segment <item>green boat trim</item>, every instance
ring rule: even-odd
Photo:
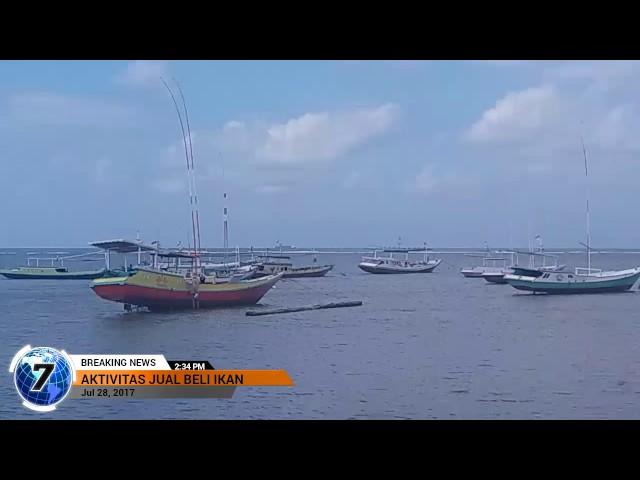
[[[631,290],[640,278],[640,268],[616,272],[608,272],[589,275],[580,275],[568,273],[551,273],[538,277],[533,277],[517,275],[505,275],[504,279],[513,287],[519,290],[536,293],[557,294],[578,294],[623,292]]]
[[[16,267],[9,269],[0,269],[0,275],[10,279],[62,279],[75,280],[96,279],[104,276],[107,271],[104,269],[89,271],[70,271],[65,267]]]

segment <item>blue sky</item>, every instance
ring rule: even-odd
[[[640,243],[640,228],[633,215],[640,171],[639,105],[635,85],[640,78],[640,63],[616,61],[153,61],[0,61],[0,146],[3,187],[0,191],[0,247],[83,246],[94,239],[134,238],[138,230],[147,242],[158,238],[165,247],[187,242],[190,220],[182,138],[171,100],[159,79],[177,77],[183,86],[191,114],[203,246],[222,245],[222,192],[229,192],[230,245],[273,245],[277,241],[300,246],[364,246],[392,244],[401,236],[404,244],[442,246],[527,245],[529,235],[541,234],[546,245],[573,247],[584,240],[585,181],[579,134],[584,134],[589,156],[594,247],[637,247]]]

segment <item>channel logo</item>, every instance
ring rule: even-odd
[[[14,357],[10,365],[9,371],[14,374],[14,382],[16,389],[22,399],[24,407],[40,412],[48,412],[56,409],[56,405],[64,400],[70,391],[75,377],[75,373],[71,359],[64,351],[59,351],[50,347],[39,347],[33,348],[28,344],[20,350]]]

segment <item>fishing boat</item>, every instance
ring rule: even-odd
[[[514,250],[503,252],[511,254],[511,265],[500,270],[485,272],[480,276],[489,283],[496,284],[508,284],[505,276],[511,274],[524,275],[528,274],[536,276],[540,276],[544,273],[549,272],[559,272],[564,270],[565,266],[558,264],[558,256],[545,253],[541,243],[536,251],[523,252]],[[524,255],[529,256],[529,264],[528,268],[519,266],[519,255]],[[554,261],[551,265],[547,265],[546,259],[551,257]],[[540,265],[536,266],[536,258],[542,258]],[[539,239],[538,235],[536,238]]]
[[[297,278],[320,277],[324,276],[333,269],[334,265],[314,265],[295,267],[291,262],[287,261],[291,257],[274,255],[266,256],[259,256],[255,264],[257,269],[254,276],[258,278],[268,275],[282,274],[282,278]]]
[[[99,278],[106,274],[106,269],[87,271],[70,271],[65,267],[30,267],[25,266],[8,269],[0,269],[0,274],[9,279],[30,279],[65,280],[83,280]]]
[[[504,279],[517,290],[548,294],[578,294],[623,292],[631,290],[640,277],[640,267],[617,271],[604,271],[591,267],[591,241],[589,195],[589,190],[587,184],[586,207],[586,217],[587,243],[582,245],[586,247],[587,257],[587,267],[576,267],[574,273],[552,272],[545,272],[540,275],[522,275],[517,273],[505,275]],[[583,139],[581,139],[584,158],[585,176],[588,183],[588,167],[586,150]]]
[[[132,306],[145,307],[152,311],[163,310],[173,310],[197,308],[210,308],[228,306],[254,305],[280,280],[281,275],[272,275],[257,279],[232,281],[228,280],[217,281],[215,276],[193,276],[141,267],[125,276],[95,279],[90,286],[98,296],[104,299],[124,304],[126,310],[130,310]]]
[[[467,278],[487,278],[482,276],[485,274],[498,273],[503,273],[506,268],[506,258],[502,257],[483,256],[482,259],[482,265],[468,268],[461,269],[460,273]],[[470,256],[478,256],[476,255],[467,255]]]
[[[125,261],[125,268],[121,275],[94,279],[91,285],[92,290],[101,298],[123,304],[126,311],[136,307],[143,307],[153,310],[169,310],[211,308],[223,306],[249,305],[257,303],[280,279],[281,275],[269,275],[259,279],[244,279],[228,278],[221,281],[215,275],[208,276],[202,266],[201,257],[200,228],[192,142],[187,107],[180,85],[176,82],[182,102],[182,110],[179,106],[174,93],[164,79],[162,80],[173,101],[180,125],[187,167],[189,202],[191,210],[191,218],[193,250],[186,251],[162,251],[158,242],[154,242],[156,247],[145,250],[153,257],[151,266],[140,265],[135,268],[130,268]],[[126,254],[134,251],[141,252],[143,246],[138,243],[123,241],[93,242],[93,245],[106,251],[107,261],[111,252]],[[181,269],[181,263],[185,263],[191,268]]]
[[[53,280],[84,280],[98,278],[106,274],[107,269],[103,268],[94,270],[88,270],[78,271],[70,270],[64,266],[64,260],[68,261],[94,255],[97,252],[90,252],[81,254],[63,257],[40,258],[27,255],[27,265],[5,269],[0,269],[0,274],[8,279]],[[44,266],[39,264],[46,262],[50,265]],[[67,253],[65,252],[52,252],[55,253]],[[30,253],[37,254],[37,252],[31,252]]]
[[[413,249],[407,248],[397,248],[383,249],[382,252],[389,253],[389,256],[378,256],[378,250],[374,250],[374,257],[368,256],[362,257],[362,261],[357,265],[360,269],[366,272],[376,274],[399,274],[422,273],[431,273],[443,261],[440,259],[430,259],[428,255],[428,250],[426,247]],[[414,262],[409,260],[409,253],[425,252],[423,261]],[[404,259],[392,257],[394,253],[404,253]]]

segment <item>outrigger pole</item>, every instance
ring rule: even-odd
[[[194,197],[195,209],[195,221],[197,244],[195,252],[197,262],[199,265],[199,253],[201,250],[200,236],[199,219],[199,212],[197,190],[195,175],[195,169],[193,156],[192,141],[188,111],[185,99],[179,82],[174,77],[173,79],[179,91],[183,105],[187,128],[189,144],[189,150],[191,162],[191,175],[192,189]]]
[[[193,163],[191,143],[190,127],[187,122],[187,130],[185,130],[185,125],[183,121],[181,112],[174,94],[164,78],[160,77],[164,85],[168,91],[174,104],[181,128],[187,168],[188,183],[189,199],[191,211],[192,228],[192,232],[194,248],[194,274],[198,273],[199,235],[199,222],[197,210],[197,198],[195,190],[195,182],[193,172]],[[178,85],[182,98],[185,111],[185,115],[188,123],[188,118],[186,108],[186,104],[179,85]],[[187,134],[189,141],[189,146],[187,143]],[[189,154],[191,150],[191,158]]]

